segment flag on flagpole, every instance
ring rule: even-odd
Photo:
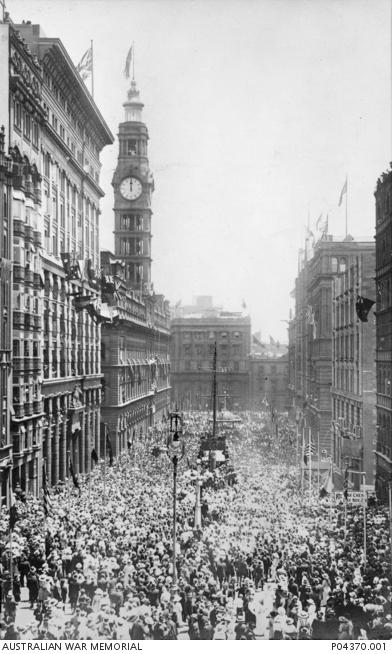
[[[11,490],[11,498],[9,516],[9,529],[12,530],[14,529],[15,525],[19,518],[18,511],[16,506],[16,502],[15,497],[13,492]]]
[[[346,179],[340,194],[339,202],[338,206],[340,207],[342,203],[344,195],[347,194],[347,176]]]
[[[76,68],[80,75],[83,81],[92,73],[92,47],[90,46],[83,56]]]
[[[46,463],[44,459],[43,464],[43,477],[42,479],[43,497],[44,513],[47,518],[49,511],[52,505],[48,484],[47,474],[46,467]]]
[[[323,485],[321,489],[320,490],[320,498],[326,497],[326,496],[331,494],[333,492],[334,488],[332,474],[332,465],[329,469],[327,476]]]
[[[376,302],[362,296],[358,295],[356,305],[356,312],[358,317],[361,322],[368,322],[368,315],[370,310],[375,303]]]
[[[126,59],[124,71],[124,76],[128,79],[130,76],[130,66],[132,61],[133,55],[133,46],[132,44],[128,52]]]

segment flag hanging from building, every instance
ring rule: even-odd
[[[130,76],[130,67],[133,57],[133,46],[132,44],[128,52],[126,59],[124,71],[124,76],[127,78],[131,77]]]
[[[98,463],[98,456],[96,451],[94,447],[91,452],[91,457],[94,462],[94,463]]]
[[[347,176],[346,179],[341,191],[340,195],[339,202],[338,206],[340,207],[342,203],[344,195],[348,194],[347,193]]]
[[[73,483],[75,488],[77,488],[80,492],[80,488],[78,479],[74,472],[73,466],[71,460],[69,460],[69,472],[72,478]]]
[[[76,68],[80,75],[83,81],[92,73],[93,58],[92,57],[92,46],[91,45],[87,51],[84,54],[82,58]]]
[[[334,489],[332,473],[332,467],[330,467],[324,483],[320,490],[320,498],[326,497],[326,496],[331,494],[332,493]]]
[[[368,322],[368,314],[370,310],[375,303],[376,302],[366,298],[358,295],[356,305],[356,311],[357,315],[361,322]]]
[[[348,498],[349,480],[349,470],[346,466],[345,473],[343,488],[343,496],[345,501],[347,502]]]
[[[314,454],[316,450],[315,446],[313,442],[312,442],[305,444],[304,453],[304,461],[305,465],[308,465],[308,459]]]
[[[12,530],[14,529],[15,525],[19,518],[18,511],[16,506],[16,502],[15,497],[13,492],[11,490],[11,499],[9,517],[9,529]]]
[[[112,445],[109,436],[108,432],[106,432],[106,438],[107,446],[109,454],[109,465],[112,466],[113,464],[113,454]]]
[[[43,464],[43,475],[42,479],[43,497],[44,514],[47,518],[50,509],[52,505],[50,494],[48,486],[48,480],[47,478],[46,463],[44,459]]]

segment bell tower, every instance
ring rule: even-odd
[[[151,282],[151,218],[152,214],[151,205],[151,196],[154,189],[154,183],[148,160],[148,130],[142,119],[143,104],[134,79],[133,79],[124,104],[124,122],[120,123],[118,137],[119,149],[117,166],[113,176],[115,225],[114,229],[115,241],[115,254],[125,262],[125,281],[129,288],[146,293],[150,292]]]

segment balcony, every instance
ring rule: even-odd
[[[43,411],[43,402],[39,400],[34,400],[33,403],[33,410],[34,414],[41,414]]]
[[[25,270],[25,283],[29,285],[33,285],[34,283],[34,273],[31,269],[27,268]]]
[[[13,368],[14,372],[18,373],[19,372],[24,371],[25,367],[25,358],[23,357],[13,357]]]
[[[24,267],[20,266],[21,265],[14,264],[13,269],[14,282],[17,283],[23,283],[25,279],[25,271]]]
[[[30,416],[33,415],[33,402],[26,402],[24,405],[25,414],[26,416]]]
[[[24,315],[25,319],[24,324],[24,328],[27,330],[33,330],[34,328],[34,321],[35,315],[31,313],[25,313]]]
[[[9,443],[9,444],[4,445],[0,446],[0,464],[4,462],[11,461],[13,445]]]
[[[13,223],[13,233],[15,237],[24,237],[25,235],[25,225],[22,221],[18,220],[14,220]]]
[[[24,412],[24,404],[22,403],[14,403],[13,406],[15,417],[19,419],[24,417],[25,413]]]
[[[32,242],[33,242],[34,236],[34,231],[33,227],[29,225],[25,225],[25,240]]]
[[[42,247],[42,236],[40,232],[38,231],[34,231],[33,234],[33,240],[34,244],[38,247]]]
[[[13,328],[17,330],[24,330],[25,320],[25,313],[20,311],[15,311],[14,309],[13,316]]]

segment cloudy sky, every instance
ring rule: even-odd
[[[322,212],[329,214],[330,231],[338,238],[344,236],[344,207],[338,208],[339,193],[348,174],[348,229],[357,238],[374,238],[374,188],[378,175],[386,169],[391,157],[390,112],[390,0],[7,0],[7,7],[14,22],[29,20],[41,23],[47,36],[60,37],[76,65],[93,39],[94,44],[95,99],[114,134],[123,117],[122,105],[128,88],[122,72],[130,42],[136,43],[136,78],[145,105],[144,117],[150,132],[149,158],[156,185],[153,201],[153,279],[156,290],[165,294],[172,302],[189,303],[196,294],[210,294],[227,309],[240,310],[244,298],[255,330],[285,341],[291,290],[296,276],[298,248],[303,245],[308,212],[312,225]],[[113,204],[111,180],[117,157],[117,144],[104,150],[101,184],[107,195],[102,204],[101,244],[112,248]]]

